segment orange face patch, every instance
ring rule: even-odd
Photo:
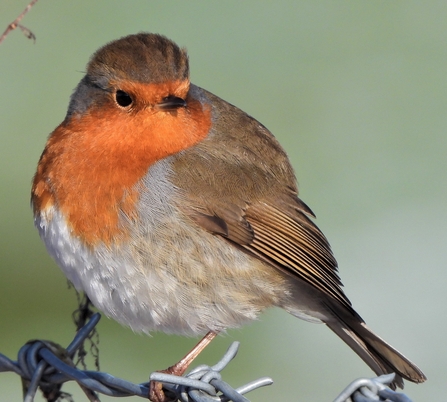
[[[170,112],[158,111],[152,106],[163,98],[169,84],[146,84],[132,83],[122,89],[135,97],[135,108],[128,111],[121,109],[111,101],[107,105],[93,106],[82,115],[73,115],[70,120],[57,127],[50,137],[40,160],[33,184],[32,193],[32,200],[36,214],[48,207],[54,205],[64,214],[73,233],[91,246],[99,242],[107,244],[119,241],[127,234],[125,228],[119,226],[119,213],[125,213],[132,221],[137,217],[136,205],[140,196],[134,188],[135,184],[144,177],[150,166],[157,161],[194,145],[207,136],[211,126],[211,109],[191,97],[187,97],[187,107]],[[176,86],[177,92],[173,95],[185,98],[187,87]]]
[[[165,96],[172,95],[184,99],[186,99],[189,89],[190,83],[188,79],[183,81],[171,81],[160,83],[142,83],[130,81],[121,81],[111,82],[111,85],[130,94],[136,103],[136,107],[143,105],[155,105],[162,101]]]

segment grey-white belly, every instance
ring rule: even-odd
[[[96,307],[112,318],[136,331],[161,331],[180,334],[200,334],[208,331],[236,327],[249,320],[255,319],[263,308],[280,303],[279,299],[285,296],[284,282],[273,283],[264,277],[260,269],[263,263],[239,250],[221,238],[206,232],[187,219],[173,204],[172,199],[177,191],[168,180],[169,170],[169,161],[162,161],[152,166],[142,185],[142,196],[139,203],[139,221],[130,228],[130,237],[125,242],[111,245],[99,244],[91,249],[72,233],[63,215],[54,208],[50,208],[34,221],[50,253],[76,288],[85,291]]]

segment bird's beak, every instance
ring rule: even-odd
[[[187,104],[185,100],[181,98],[174,96],[168,96],[162,99],[162,101],[155,105],[155,108],[159,110],[166,111],[172,111],[177,109],[181,107],[185,107]]]

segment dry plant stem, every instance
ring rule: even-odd
[[[92,402],[101,402],[99,398],[94,391],[91,390],[80,384],[79,384],[84,393],[89,401]]]
[[[36,39],[33,33],[28,29],[21,25],[20,26],[20,22],[26,14],[27,13],[28,13],[31,8],[38,0],[32,0],[27,6],[24,10],[13,22],[9,24],[4,32],[0,38],[0,44],[1,44],[10,32],[14,30],[18,27],[24,32],[28,38]]]

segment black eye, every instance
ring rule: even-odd
[[[118,105],[122,107],[126,107],[132,104],[133,101],[129,94],[121,90],[117,90],[115,96],[116,101]]]

